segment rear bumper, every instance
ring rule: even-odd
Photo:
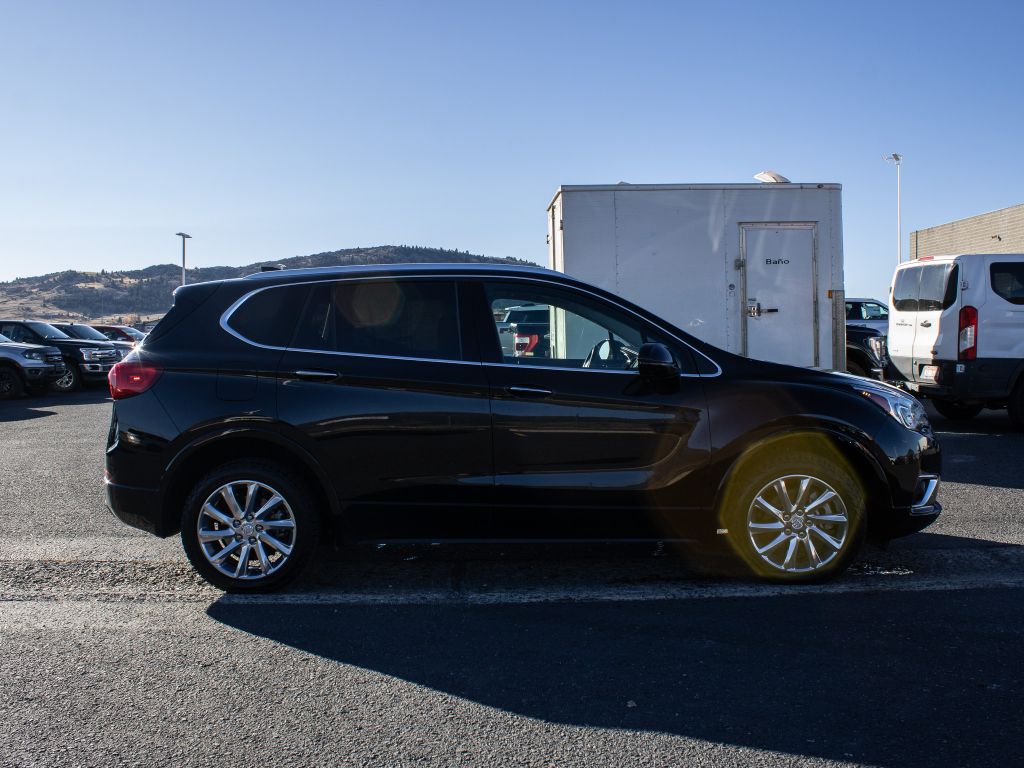
[[[162,518],[159,492],[154,489],[142,488],[117,484],[105,478],[106,505],[113,515],[126,524],[164,538],[176,533]]]
[[[1010,358],[982,358],[968,361],[951,361],[937,360],[919,363],[914,372],[918,381],[908,381],[906,385],[909,390],[926,397],[967,402],[1000,401],[1009,397],[1024,366],[1024,361]],[[926,365],[937,366],[939,375],[934,383],[920,380],[921,369]]]

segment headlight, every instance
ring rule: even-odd
[[[887,354],[886,345],[886,339],[883,335],[878,337],[868,338],[867,343],[872,352],[878,360],[884,362]]]
[[[921,403],[915,399],[896,390],[881,387],[859,386],[857,391],[906,427],[915,431],[921,431],[929,426],[927,416]]]
[[[22,354],[24,358],[35,360],[45,360],[45,352],[38,350],[25,350]]]
[[[80,350],[83,360],[87,361],[95,361],[98,350],[90,348],[85,348]]]

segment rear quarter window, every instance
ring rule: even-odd
[[[990,278],[993,291],[1004,300],[1016,305],[1024,305],[1024,262],[1011,263],[1006,262],[1002,263],[993,263],[990,267]]]
[[[247,340],[264,345],[278,347],[286,347],[291,340],[298,319],[305,306],[310,290],[309,285],[291,285],[269,288],[254,294],[247,299],[232,313],[227,322],[228,326]]]

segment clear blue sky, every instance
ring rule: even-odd
[[[129,268],[178,259],[178,230],[191,232],[190,260],[194,265],[237,264],[347,247],[394,243],[436,246],[545,262],[545,207],[559,183],[747,182],[759,170],[774,168],[795,181],[843,183],[847,292],[883,296],[895,259],[895,170],[881,159],[892,150],[904,153],[904,248],[908,231],[1024,201],[1022,7],[1019,3],[649,2],[283,2],[65,3],[0,1],[0,280],[64,269]]]

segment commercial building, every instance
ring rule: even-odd
[[[930,256],[972,253],[1024,253],[1024,203],[1010,207],[911,232],[910,239],[910,257],[914,259],[924,256]]]

